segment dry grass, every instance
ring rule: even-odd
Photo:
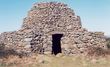
[[[87,53],[86,55],[67,56],[63,55],[64,54],[59,54],[55,56],[53,55],[45,55],[33,54],[32,56],[28,57],[24,56],[20,57],[18,53],[17,55],[16,52],[10,51],[5,51],[5,54],[3,51],[3,54],[0,54],[4,56],[0,56],[0,67],[110,67],[110,50],[106,50],[98,47],[88,47],[87,51],[86,49]]]
[[[89,56],[96,57],[100,57],[100,56],[104,57],[108,55],[110,55],[110,50],[108,49],[104,49],[99,47],[95,47],[89,46],[91,47],[88,47],[86,51],[88,57]]]
[[[30,57],[26,57],[20,58],[17,56],[8,56],[10,57],[0,59],[1,65],[0,63],[0,67],[110,67],[110,57],[108,56],[105,57],[91,58],[88,57],[88,58],[84,56],[67,56],[61,55],[57,56],[49,55],[34,55]]]

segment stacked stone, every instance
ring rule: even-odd
[[[65,26],[63,25],[67,23],[65,22],[70,22],[68,23],[67,24],[71,23],[69,24],[73,24],[72,21],[76,21],[78,22],[74,22],[75,27],[78,26],[82,25],[81,24],[79,20],[81,19],[77,16],[75,16],[74,12],[64,4],[60,3],[56,3],[50,2],[52,3],[43,3],[42,5],[42,3],[34,5],[34,7],[29,11],[28,15],[29,16],[25,18],[24,21],[23,28],[25,28],[25,26],[28,26],[28,28],[33,28],[30,26],[35,26],[36,24],[38,28],[42,26],[43,27],[49,24],[49,25],[53,25],[55,27],[54,25],[58,26],[59,24],[59,28],[61,26]],[[61,23],[62,22],[64,23]],[[77,25],[78,24],[80,25]]]
[[[50,2],[46,3],[38,3],[34,4],[34,5],[28,13],[28,16],[25,18],[24,19],[22,27],[20,30],[12,32],[2,33],[0,36],[0,43],[2,43],[6,44],[6,48],[13,49],[18,52],[23,52],[30,53],[35,52],[39,53],[52,52],[52,35],[55,34],[63,34],[63,36],[61,40],[61,44],[62,52],[63,53],[67,55],[74,54],[84,53],[86,48],[89,46],[99,47],[107,49],[106,48],[106,42],[104,37],[104,33],[100,32],[90,32],[84,28],[82,27],[80,17],[75,15],[74,11],[72,9],[68,8],[66,4],[53,2]]]

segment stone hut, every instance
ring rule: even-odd
[[[102,32],[90,32],[86,29],[82,27],[81,22],[81,20],[79,16],[75,15],[74,11],[65,4],[61,3],[53,2],[48,2],[46,3],[35,3],[31,9],[28,13],[27,17],[24,18],[23,23],[23,24],[20,30],[11,32],[5,32],[0,35],[0,44],[4,44],[5,45],[5,49],[12,49],[19,53],[21,52],[30,53],[36,52],[38,53],[45,54],[46,52],[50,52],[53,54],[64,53],[65,55],[76,54],[84,53],[86,48],[90,46],[99,47],[106,49],[106,41],[104,37],[104,33]]]

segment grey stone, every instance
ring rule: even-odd
[[[95,46],[100,47],[106,49],[106,41],[104,37],[104,33],[102,32],[90,32],[86,29],[82,27],[81,20],[79,16],[75,15],[74,11],[70,8],[68,8],[66,4],[54,2],[48,2],[46,3],[38,3],[34,4],[34,5],[28,13],[27,17],[24,18],[22,26],[20,30],[11,32],[5,32],[0,34],[0,45],[3,44],[5,45],[4,49],[13,49],[18,52],[32,53],[34,52],[42,54],[48,52],[52,53],[52,35],[55,34],[61,34],[64,36],[61,39],[61,45],[62,53],[66,55],[74,54],[78,54],[85,51],[83,50],[85,49],[89,46]]]

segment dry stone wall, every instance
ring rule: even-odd
[[[64,53],[66,55],[74,54],[78,54],[86,52],[85,49],[89,46],[100,47],[106,49],[106,41],[104,37],[104,33],[102,32],[90,32],[84,28],[82,27],[80,17],[76,15],[75,15],[74,11],[65,4],[61,3],[53,2],[50,2],[46,3],[35,3],[34,5],[28,13],[27,17],[23,19],[23,24],[20,30],[12,32],[5,32],[0,35],[0,44],[5,44],[5,49],[13,49],[19,53],[23,52],[27,53],[31,53],[35,52],[43,54],[43,53],[48,52],[52,52],[52,35],[55,34],[61,34],[64,36],[61,39],[61,45],[62,53]]]

